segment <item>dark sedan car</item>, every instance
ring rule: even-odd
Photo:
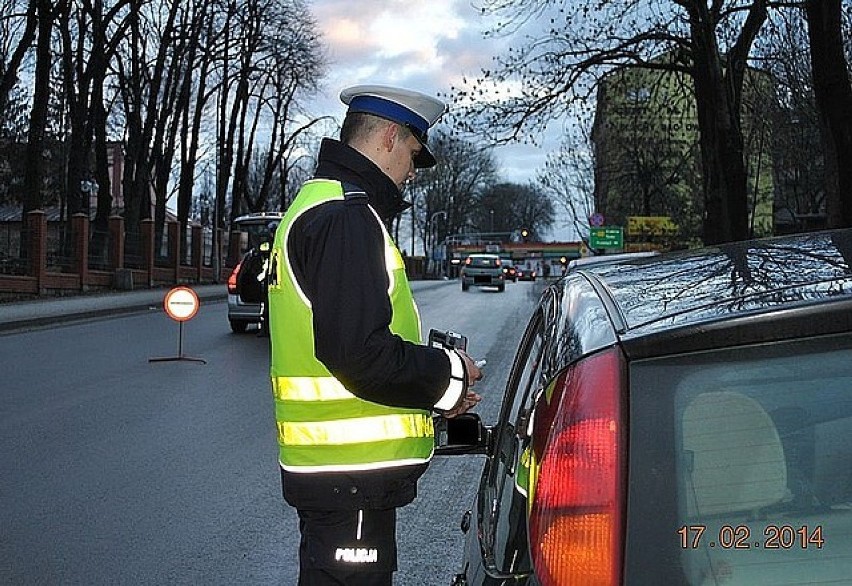
[[[852,229],[749,242],[576,269],[544,291],[515,357],[497,424],[470,434],[466,440],[452,440],[452,453],[483,450],[487,458],[473,509],[463,516],[462,527],[467,533],[463,564],[452,582],[457,585],[539,584],[668,585],[848,584],[852,568]]]
[[[538,275],[537,269],[532,266],[528,264],[516,265],[516,271],[517,279],[523,281],[535,281]]]

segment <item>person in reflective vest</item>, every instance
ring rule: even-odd
[[[482,373],[465,351],[435,349],[421,344],[420,320],[399,252],[383,223],[407,208],[401,190],[417,169],[436,164],[427,146],[427,132],[446,109],[442,102],[425,94],[386,86],[358,86],[343,91],[340,98],[348,107],[339,140],[323,139],[315,176],[304,184],[278,226],[270,258],[269,297],[271,344],[271,368],[283,493],[287,502],[298,510],[301,531],[299,584],[389,585],[396,570],[395,510],[415,499],[417,481],[428,465],[434,449],[432,410],[452,417],[474,406],[482,398],[470,389]]]
[[[263,288],[263,296],[261,318],[259,333],[260,337],[269,337],[269,312],[268,289],[269,279],[271,271],[271,265],[270,260],[272,244],[279,222],[273,221],[267,225],[269,240],[261,243],[259,249],[261,255],[263,259],[263,264],[260,272],[257,277]]]

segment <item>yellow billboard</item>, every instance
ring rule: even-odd
[[[671,217],[665,216],[629,216],[627,219],[627,232],[629,236],[675,236],[678,232],[678,226],[672,221]]]

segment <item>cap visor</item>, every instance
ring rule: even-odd
[[[414,162],[415,168],[429,168],[436,165],[436,160],[433,155],[425,144],[421,143],[421,150],[414,158]]]

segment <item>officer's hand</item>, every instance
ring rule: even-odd
[[[469,387],[473,386],[478,381],[482,378],[483,375],[481,369],[476,364],[474,360],[463,350],[456,350],[463,360],[465,365],[465,370],[467,374],[468,380],[467,382]]]
[[[451,418],[466,412],[476,406],[482,399],[480,395],[468,389],[465,396],[461,402],[456,408],[444,413],[444,417]],[[477,366],[475,361],[465,352],[461,350],[456,351],[463,359],[468,379],[468,387],[471,387],[483,377],[481,369]]]
[[[443,413],[443,417],[448,418],[452,418],[458,415],[465,413],[477,405],[482,399],[480,395],[474,392],[468,390],[465,397],[459,405],[454,409]]]

